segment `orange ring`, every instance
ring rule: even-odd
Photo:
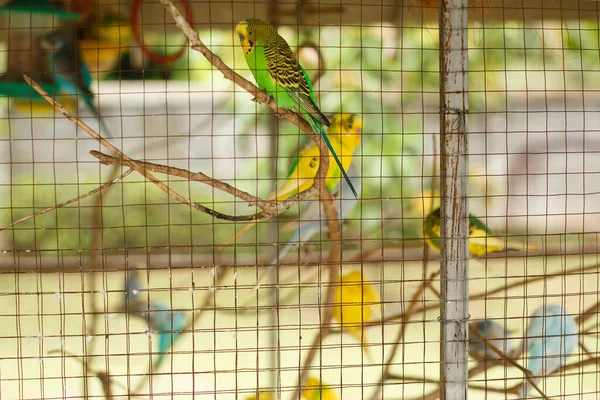
[[[187,47],[187,39],[178,52],[171,55],[162,55],[155,53],[145,45],[141,37],[141,30],[138,23],[139,15],[143,1],[144,0],[134,0],[132,6],[132,10],[130,18],[130,22],[134,38],[144,55],[148,57],[152,61],[164,65],[170,64],[179,59],[184,53]],[[193,14],[190,6],[187,0],[180,0],[185,10],[189,24],[193,27]]]

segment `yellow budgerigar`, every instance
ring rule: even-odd
[[[320,162],[320,155],[318,147],[313,143],[300,152],[293,161],[284,184],[271,193],[266,199],[282,201],[291,197],[296,194],[306,190],[313,184]],[[333,147],[338,155],[345,170],[349,169],[355,149],[359,146],[363,127],[363,121],[361,116],[354,114],[336,114],[331,120],[331,124],[327,130],[327,135]],[[337,185],[341,177],[341,171],[330,154],[330,161],[326,181],[326,185],[331,193]]]
[[[527,246],[508,242],[503,239],[494,236],[494,233],[479,219],[469,214],[469,245],[468,243],[469,253],[473,256],[482,256],[488,253],[510,250],[536,249],[534,246]],[[436,251],[440,251],[441,222],[440,207],[431,212],[426,218],[423,225],[423,234],[429,246]]]
[[[267,196],[266,200],[282,201],[308,189],[312,186],[320,164],[320,155],[318,147],[314,143],[300,152],[293,161],[284,184]],[[354,114],[337,114],[331,118],[331,124],[327,130],[327,134],[346,171],[350,167],[355,149],[359,146],[363,127],[363,121],[361,116]],[[332,193],[341,178],[341,171],[331,157],[330,152],[330,163],[327,173],[326,186]],[[256,225],[256,222],[251,222],[237,232],[220,246],[219,250],[229,244]]]
[[[313,377],[309,377],[307,381],[306,385],[302,393],[302,398],[305,400],[338,400],[338,397],[335,391],[326,385],[321,384],[321,383],[318,379]]]
[[[364,330],[363,323],[368,322],[372,319],[374,309],[379,301],[379,295],[375,288],[371,285],[363,282],[361,271],[353,271],[341,277],[340,284],[336,289],[333,313],[334,318],[341,323],[343,330],[349,333],[359,340],[364,350],[366,341],[366,333]],[[368,350],[364,352],[368,355]]]

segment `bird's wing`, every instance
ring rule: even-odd
[[[278,201],[282,201],[307,188],[307,184],[309,187],[313,182],[319,166],[319,149],[315,146],[311,146],[301,151],[292,164],[293,168],[290,172],[285,182],[269,195],[266,199],[271,200],[277,199]]]
[[[493,235],[493,231],[486,226],[481,220],[477,218],[472,215],[469,215],[469,222],[471,226],[471,228],[475,228],[483,231],[488,235]]]
[[[479,229],[471,229],[469,236],[469,244],[470,246],[474,245],[483,246],[487,249],[486,252],[501,251],[506,249],[506,240],[496,237],[488,236],[487,232],[483,231]]]
[[[300,106],[304,110],[324,126],[329,126],[330,123],[326,116],[321,112],[315,103],[311,87],[309,76],[299,63],[286,41],[282,37],[277,34],[277,39],[265,42],[265,59],[268,72],[272,79],[286,91]]]

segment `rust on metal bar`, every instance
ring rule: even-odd
[[[468,259],[468,232],[467,186],[468,172],[466,118],[468,108],[467,75],[467,27],[468,17],[467,0],[445,0],[440,2],[440,92],[441,206],[441,318],[441,357],[440,362],[441,398],[449,400],[466,399],[468,386]]]

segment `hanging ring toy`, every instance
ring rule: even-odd
[[[141,36],[141,28],[139,24],[139,15],[143,4],[143,0],[134,0],[130,17],[130,22],[134,38],[136,43],[140,48],[143,54],[149,58],[153,62],[163,65],[168,65],[179,59],[184,53],[187,47],[187,39],[182,45],[178,52],[171,55],[163,55],[155,53],[146,46]],[[186,16],[190,26],[194,26],[192,10],[187,0],[181,0],[181,3],[184,8]]]

